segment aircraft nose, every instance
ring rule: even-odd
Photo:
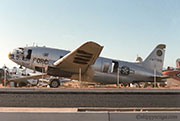
[[[13,55],[10,51],[8,54],[8,58],[10,59],[14,59],[14,53]]]
[[[8,58],[10,58],[11,52],[8,53]]]

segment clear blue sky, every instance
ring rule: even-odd
[[[144,59],[154,48],[157,44],[162,43],[167,45],[165,61],[165,67],[169,65],[174,67],[176,59],[180,57],[180,0],[0,0],[0,59],[0,67],[5,64],[8,66],[12,66],[16,65],[7,58],[8,52],[14,48],[21,46],[32,45],[35,43],[41,46],[45,45],[51,47],[73,50],[81,44],[89,40],[93,40],[104,46],[101,56],[110,57],[116,59],[131,61],[135,61],[137,54]]]

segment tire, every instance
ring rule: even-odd
[[[50,86],[52,88],[58,88],[60,85],[60,83],[58,79],[53,79],[52,81],[51,79]]]

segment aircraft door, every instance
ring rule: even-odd
[[[32,51],[31,49],[28,49],[26,59],[29,60],[31,59]]]
[[[25,57],[24,55],[25,59],[24,59],[26,64],[28,64],[29,68],[33,68],[33,64],[32,53],[32,49],[27,49],[25,53]]]
[[[111,73],[117,73],[119,65],[118,61],[114,61],[114,59],[112,62]]]

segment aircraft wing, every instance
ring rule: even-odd
[[[73,51],[72,51],[66,55],[62,58],[56,61],[54,64],[55,67],[60,69],[64,71],[75,73],[79,73],[79,69],[81,68],[81,73],[83,73],[87,70],[90,65],[94,64],[96,60],[99,56],[103,48],[103,46],[101,46],[98,44],[94,42],[87,42],[85,43]]]
[[[33,75],[29,76],[15,77],[13,77],[7,80],[10,81],[17,81],[15,82],[21,81],[25,81],[29,79],[39,79],[43,77],[41,76],[47,76],[47,74],[45,73],[43,74]]]

